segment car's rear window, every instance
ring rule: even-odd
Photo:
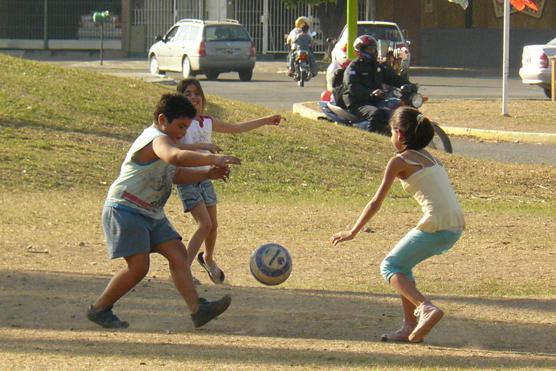
[[[207,26],[205,30],[205,39],[208,43],[208,41],[250,41],[250,36],[244,28],[240,26],[229,26]]]
[[[358,25],[358,35],[369,35],[373,36],[376,40],[388,40],[396,42],[401,42],[400,32],[397,28],[393,26],[375,25]]]

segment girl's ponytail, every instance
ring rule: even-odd
[[[401,107],[395,111],[391,119],[390,124],[393,128],[398,129],[403,133],[404,143],[406,145],[406,149],[420,150],[428,145],[434,136],[434,129],[430,120],[419,111],[417,109],[409,107]]]

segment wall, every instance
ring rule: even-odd
[[[436,66],[459,67],[500,67],[502,62],[502,37],[503,17],[496,18],[493,0],[473,0],[471,28],[465,28],[466,12],[459,5],[450,3],[446,0],[421,0],[420,39],[418,51],[414,50],[414,64]],[[510,66],[514,68],[520,66],[523,45],[544,43],[556,37],[556,4],[552,1],[546,1],[541,18],[536,18],[519,12],[511,15],[510,22],[511,27],[510,38]],[[399,17],[393,12],[394,21],[399,22]],[[393,11],[385,6],[385,15]],[[414,44],[412,50],[418,47]],[[428,3],[429,7],[424,6]]]

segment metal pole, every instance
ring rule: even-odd
[[[550,64],[552,68],[552,72],[550,75],[552,78],[550,83],[551,87],[550,94],[552,97],[552,101],[555,102],[556,100],[556,57],[551,57],[550,60]]]
[[[510,0],[504,0],[504,11],[503,34],[503,80],[502,85],[503,89],[502,94],[502,116],[509,116],[508,109],[508,86],[509,64],[509,54],[510,12]]]
[[[355,39],[358,35],[357,34],[358,7],[358,0],[347,0],[347,28],[348,34],[347,55],[350,60],[355,60],[355,53],[353,47],[353,43]]]
[[[100,25],[100,35],[101,39],[100,50],[100,65],[103,65],[103,48],[104,30],[104,23],[103,21]]]
[[[263,13],[262,17],[263,29],[262,50],[263,55],[268,53],[269,30],[269,0],[264,0],[263,3]]]
[[[44,10],[43,21],[44,19],[43,28],[43,48],[47,51],[49,47],[48,42],[48,0],[44,0]]]
[[[369,20],[375,20],[376,18],[376,1],[374,0],[366,0],[366,19]]]

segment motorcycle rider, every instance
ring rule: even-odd
[[[288,75],[293,77],[294,69],[294,53],[296,49],[309,51],[309,59],[311,72],[313,77],[318,73],[318,67],[312,51],[312,44],[313,42],[312,37],[309,33],[309,19],[305,17],[298,17],[295,22],[295,28],[291,30],[286,40],[286,44],[291,48],[287,58],[288,66]]]
[[[353,46],[357,57],[344,71],[342,85],[339,91],[334,92],[337,104],[345,106],[349,112],[364,119],[369,122],[368,130],[390,136],[390,131],[388,127],[388,116],[386,111],[379,107],[385,97],[385,93],[382,88],[383,83],[389,85],[399,87],[410,82],[397,74],[393,69],[386,64],[377,62],[378,53],[377,42],[375,38],[369,35],[362,35],[355,39]]]

